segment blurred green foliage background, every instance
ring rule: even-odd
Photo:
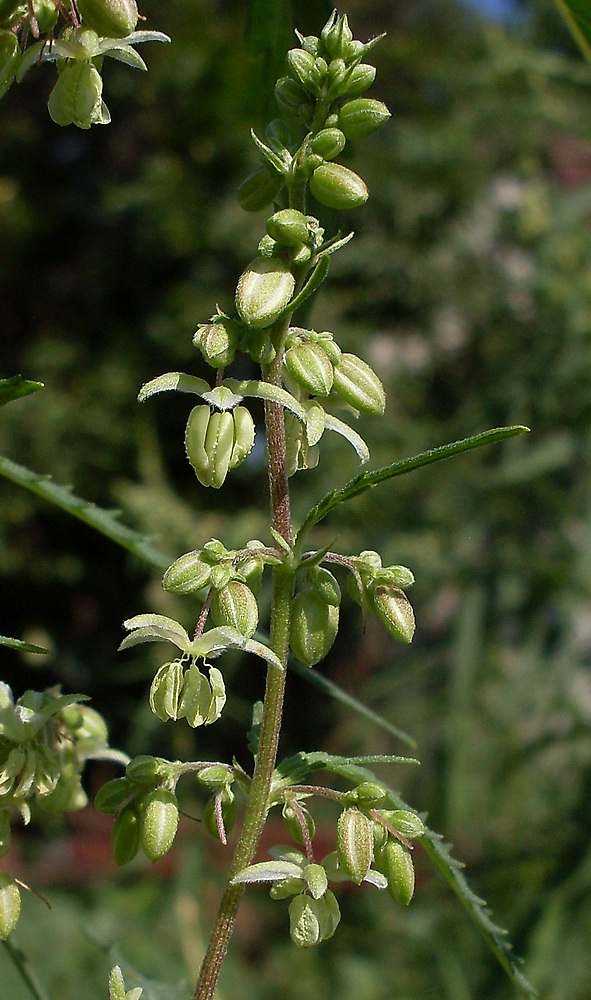
[[[413,569],[417,633],[411,648],[400,649],[371,621],[363,634],[355,605],[345,605],[341,632],[323,672],[417,740],[421,767],[383,775],[455,845],[473,885],[505,926],[543,1000],[588,1000],[591,981],[591,864],[588,803],[591,774],[591,445],[591,75],[553,7],[543,0],[516,6],[512,21],[491,23],[453,0],[349,0],[348,9],[356,38],[389,32],[374,52],[379,76],[371,94],[389,103],[393,122],[348,159],[370,185],[370,203],[349,220],[357,238],[333,260],[330,278],[305,320],[371,362],[387,385],[387,418],[359,420],[376,466],[503,423],[527,423],[531,435],[399,479],[339,510],[314,537],[348,554],[370,547]],[[215,310],[231,307],[235,282],[263,232],[264,217],[241,213],[234,192],[257,160],[248,134],[275,114],[270,96],[294,27],[318,32],[331,8],[319,0],[277,3],[275,22],[237,0],[143,0],[147,26],[171,34],[174,46],[144,47],[150,70],[145,78],[114,62],[104,71],[113,124],[85,132],[53,126],[45,107],[54,71],[41,67],[5,97],[0,108],[0,373],[43,380],[45,390],[2,409],[0,451],[102,505],[121,507],[126,523],[152,535],[171,558],[216,536],[229,546],[268,534],[262,449],[234,473],[221,493],[201,489],[183,455],[187,398],[160,397],[139,407],[134,400],[141,383],[169,369],[207,374],[190,342],[194,329]],[[46,661],[3,653],[2,675],[17,691],[52,683],[89,693],[110,722],[113,742],[130,751],[248,761],[242,736],[263,683],[260,668],[236,660],[228,723],[202,733],[176,732],[149,717],[144,692],[157,662],[151,652],[117,657],[123,618],[150,609],[191,622],[191,601],[162,594],[158,577],[110,542],[7,482],[1,482],[0,631],[53,647]],[[514,992],[440,879],[421,861],[417,897],[407,912],[368,892],[344,895],[342,930],[319,950],[297,952],[287,939],[285,910],[254,889],[245,907],[219,999],[294,1000],[506,1000]],[[173,871],[149,881],[142,870],[113,877],[106,862],[69,864],[69,888],[47,887],[53,911],[28,898],[18,934],[53,998],[103,997],[109,943],[148,975],[175,981],[193,973],[220,887],[220,857],[189,825]],[[293,676],[283,750],[324,749],[339,753],[405,752],[388,735]],[[357,472],[352,451],[335,437],[323,442],[320,468],[294,479],[295,514]],[[60,859],[88,828],[74,823],[68,839],[52,829],[22,842],[22,873],[59,881]],[[90,772],[90,791],[110,774]]]

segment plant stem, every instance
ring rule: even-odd
[[[226,954],[244,886],[232,884],[232,878],[252,861],[266,820],[270,787],[275,766],[281,725],[289,643],[291,603],[295,575],[292,566],[282,565],[273,568],[273,593],[270,628],[270,644],[282,664],[281,670],[270,664],[267,674],[259,744],[242,827],[206,953],[203,960],[193,1000],[213,1000],[222,964]],[[275,403],[265,403],[271,513],[273,526],[290,545],[292,540],[291,510],[286,465],[285,428],[282,408]],[[275,331],[277,357],[265,373],[266,381],[280,385],[283,344],[289,325],[290,317],[283,320]]]

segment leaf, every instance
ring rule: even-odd
[[[556,0],[557,5],[573,35],[587,59],[591,59],[591,9],[588,0]]]
[[[293,313],[312,295],[323,282],[327,275],[329,267],[329,258],[327,253],[319,255],[317,262],[306,283],[297,295],[291,300],[286,308],[285,312]]]
[[[132,633],[124,639],[118,649],[123,650],[138,643],[146,641],[158,641],[163,640],[172,642],[183,651],[187,651],[191,644],[188,634],[184,628],[177,622],[165,616],[157,614],[140,614],[124,622],[123,627]]]
[[[231,881],[232,884],[266,882],[280,881],[286,878],[302,878],[302,868],[296,864],[288,861],[277,860],[258,863],[252,865],[240,871]]]
[[[325,425],[325,429],[330,430],[339,434],[349,442],[355,450],[361,464],[365,464],[369,460],[370,454],[369,449],[363,438],[349,425],[330,414],[326,414]]]
[[[0,405],[4,405],[11,401],[33,393],[44,387],[44,383],[25,379],[20,374],[9,378],[0,379]]]
[[[310,510],[298,532],[295,545],[296,550],[301,547],[304,538],[308,531],[335,508],[387,480],[467,451],[509,438],[530,431],[527,427],[520,425],[492,429],[462,440],[438,447],[373,471],[360,474],[340,488],[329,492]]]
[[[239,396],[258,398],[270,402],[274,402],[293,413],[301,423],[306,423],[306,409],[289,392],[282,388],[259,380],[238,380],[229,378],[224,380],[223,385]]]
[[[310,774],[318,770],[327,770],[333,773],[348,777],[352,774],[351,768],[356,768],[365,764],[419,763],[418,759],[402,757],[395,755],[367,755],[356,757],[348,757],[329,754],[321,751],[309,752],[302,751],[280,762],[276,769],[276,774],[289,784],[298,784]]]
[[[2,636],[0,636],[0,645],[17,650],[21,652],[25,652],[43,654],[49,654],[51,650],[29,643],[28,643],[23,640]]]
[[[173,560],[153,546],[150,538],[119,523],[120,512],[106,510],[73,494],[71,488],[58,485],[52,481],[51,477],[39,474],[0,455],[0,473],[13,482],[70,514],[129,551],[159,571],[165,570]]]
[[[476,895],[471,888],[462,870],[464,865],[452,857],[449,845],[444,843],[442,835],[432,830],[425,823],[425,833],[419,842],[461,902],[474,926],[482,936],[500,964],[520,996],[528,1000],[535,1000],[537,993],[522,973],[520,959],[514,955],[512,947],[507,938],[507,931],[493,922],[485,901]],[[375,780],[372,773],[361,767],[343,765],[339,772],[355,781]],[[393,806],[398,809],[413,811],[395,791],[388,786],[388,797]]]
[[[203,379],[180,372],[169,372],[157,377],[144,384],[138,394],[138,401],[142,402],[151,396],[163,391],[167,391],[174,390],[182,392],[194,393],[200,396],[205,392],[211,391],[209,384]]]

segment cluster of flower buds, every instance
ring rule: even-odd
[[[414,583],[414,576],[408,567],[397,565],[383,567],[380,555],[372,550],[365,550],[351,560],[356,571],[351,580],[351,592],[353,597],[378,617],[392,636],[399,641],[405,643],[411,642],[415,629],[415,619],[412,607],[404,591]]]
[[[25,4],[18,0],[0,0],[0,99],[16,79],[20,81],[35,62],[56,61],[59,76],[48,101],[49,116],[59,125],[73,124],[85,129],[94,124],[108,124],[111,116],[102,98],[102,78],[98,67],[105,54],[143,71],[148,67],[132,46],[143,41],[170,41],[167,36],[157,32],[135,31],[139,17],[136,0],[77,0],[76,5],[55,0],[31,0]],[[58,37],[54,37],[59,17],[65,24]],[[25,48],[30,37],[40,40]]]
[[[305,393],[326,398],[332,391],[338,398],[359,412],[378,416],[384,412],[386,403],[384,388],[379,378],[367,363],[353,354],[343,353],[329,332],[321,332],[295,327],[290,329],[286,342],[285,367],[287,378]]]
[[[250,540],[245,548],[240,550],[228,550],[219,539],[212,539],[204,545],[203,549],[191,551],[179,557],[165,572],[162,583],[164,590],[178,594],[193,594],[212,587],[219,593],[232,583],[239,582],[245,585],[250,593],[242,591],[247,621],[253,615],[252,600],[259,589],[265,564],[277,564],[278,557],[274,550],[268,550],[259,539]],[[253,633],[245,620],[243,627],[235,621],[217,621],[218,624],[233,624],[242,634]],[[234,587],[234,595],[241,592]]]
[[[112,854],[117,865],[124,865],[133,860],[141,849],[151,863],[158,861],[170,850],[176,836],[179,819],[179,811],[175,788],[179,773],[176,766],[161,758],[142,755],[129,762],[124,777],[113,779],[102,786],[95,798],[94,805],[98,812],[115,816],[112,832]]]
[[[102,716],[92,708],[80,703],[84,696],[64,696],[57,687],[40,692],[29,690],[15,701],[8,685],[0,682],[0,857],[9,851],[13,815],[18,813],[25,824],[41,812],[59,814],[86,806],[87,798],[82,786],[80,775],[88,758],[121,759],[121,755],[109,749],[107,728]],[[0,940],[5,939],[16,924],[20,910],[19,887],[9,875],[0,871]]]

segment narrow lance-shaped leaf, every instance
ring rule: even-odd
[[[303,540],[309,530],[335,508],[387,480],[459,454],[527,432],[530,429],[522,425],[492,429],[462,440],[438,447],[373,471],[358,475],[342,487],[327,494],[310,510],[297,534],[296,549],[301,548]]]

